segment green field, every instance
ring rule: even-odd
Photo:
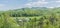
[[[33,9],[29,8],[21,8],[23,9],[18,9],[5,11],[0,11],[0,28],[60,28],[60,8],[43,8],[39,9],[41,8],[37,9],[31,8]]]

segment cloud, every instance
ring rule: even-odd
[[[55,8],[53,7],[46,7],[49,8]]]
[[[41,1],[45,1],[47,0],[43,0]]]
[[[45,0],[37,0],[40,1],[47,1]]]
[[[60,5],[56,5],[56,7],[60,7]]]
[[[56,1],[56,2],[60,2],[60,1]]]
[[[24,5],[27,7],[37,7],[42,6],[49,3],[47,2],[46,2],[43,0],[43,1],[31,2]]]
[[[0,8],[6,6],[4,4],[0,4]]]
[[[27,3],[26,5],[25,3],[25,7],[31,7],[33,5],[31,3]]]
[[[45,0],[36,0],[38,1],[27,3],[26,2],[25,7],[48,7],[48,8],[60,7],[60,6],[56,6],[56,5],[60,5],[59,2],[60,4],[60,0],[50,0],[52,1],[48,0],[51,2],[49,2]],[[51,6],[52,6],[53,7],[51,7]]]

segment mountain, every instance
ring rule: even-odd
[[[47,9],[49,8],[43,7],[33,7],[30,9]]]

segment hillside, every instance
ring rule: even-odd
[[[52,27],[56,28],[60,28],[60,8],[43,8],[45,7],[37,9],[39,8],[37,7],[38,8],[35,7],[33,8],[26,8],[16,9],[5,11],[0,11],[0,25],[1,23],[0,28],[54,28]]]

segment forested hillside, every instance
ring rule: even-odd
[[[24,8],[16,9],[5,11],[0,11],[0,28],[60,28],[60,7],[58,8],[51,8],[39,7],[33,7],[31,8]]]

